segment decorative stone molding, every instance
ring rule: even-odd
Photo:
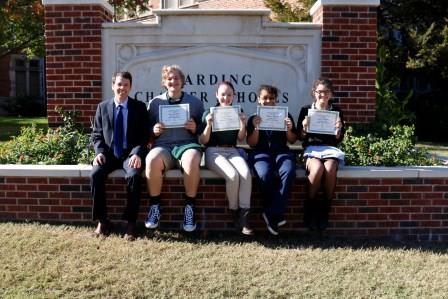
[[[129,70],[134,76],[132,94],[138,99],[146,102],[162,91],[160,74],[163,64],[180,64],[187,77],[185,91],[194,94],[201,99],[206,107],[215,106],[216,83],[225,79],[233,83],[237,93],[234,104],[239,104],[248,115],[256,111],[256,92],[260,84],[271,84],[280,88],[279,105],[288,106],[291,114],[297,119],[300,107],[310,102],[309,92],[312,82],[320,73],[319,57],[313,53],[320,53],[320,25],[316,24],[293,23],[281,24],[269,21],[267,17],[270,11],[265,9],[251,10],[211,10],[183,9],[181,10],[153,10],[158,17],[151,22],[140,22],[108,23],[103,25],[103,60],[108,62],[103,69],[103,93],[107,99],[113,95],[110,89],[110,74],[118,70]]]
[[[103,6],[105,8],[111,13],[113,14],[114,12],[114,8],[105,0],[42,0],[42,4],[45,6],[54,5],[94,5],[98,4]]]

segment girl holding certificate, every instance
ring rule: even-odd
[[[336,184],[336,179],[339,162],[343,162],[344,153],[335,147],[343,140],[344,134],[344,124],[342,112],[339,108],[330,103],[334,91],[333,86],[330,80],[320,78],[314,82],[311,93],[313,100],[313,104],[302,107],[298,121],[298,138],[302,141],[302,145],[304,149],[305,167],[308,183],[307,198],[304,202],[304,225],[309,229],[323,231],[327,228],[329,220],[329,214]],[[323,196],[319,198],[318,193],[323,186]]]
[[[237,141],[243,141],[246,136],[246,117],[244,113],[241,113],[239,107],[231,107],[235,93],[233,85],[229,81],[224,81],[218,84],[218,89],[216,93],[217,105],[204,112],[202,119],[201,133],[199,137],[199,142],[207,146],[205,153],[205,163],[207,167],[225,179],[226,183],[226,192],[229,203],[229,208],[232,212],[235,225],[238,230],[245,235],[252,235],[253,232],[249,225],[248,217],[250,208],[250,200],[252,185],[252,177],[248,166],[236,147]]]
[[[247,142],[252,148],[249,154],[250,161],[255,171],[257,178],[263,201],[263,212],[262,216],[267,226],[268,231],[273,235],[278,235],[278,227],[287,224],[284,215],[285,211],[290,189],[295,178],[296,170],[296,161],[294,153],[289,150],[288,143],[294,143],[297,138],[294,122],[291,115],[283,115],[284,119],[279,119],[278,122],[284,122],[284,128],[278,130],[278,127],[268,128],[263,125],[263,119],[258,115],[251,116],[248,121],[247,134]],[[275,107],[278,93],[278,88],[268,85],[261,85],[258,92],[258,105],[265,107]]]

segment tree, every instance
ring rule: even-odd
[[[274,12],[276,20],[282,22],[291,22],[310,21],[311,17],[309,13],[311,7],[317,0],[298,0],[294,1],[278,0],[264,0],[264,4]]]
[[[380,63],[383,68],[383,82],[397,82],[391,86],[396,94],[404,95],[409,94],[408,90],[413,91],[412,99],[402,96],[398,98],[397,104],[416,113],[416,133],[420,140],[437,141],[448,141],[448,134],[439,134],[448,130],[448,121],[446,117],[448,106],[446,102],[446,87],[448,83],[448,2],[444,0],[382,0],[379,9],[378,19],[379,25],[379,33],[378,44]],[[409,105],[405,105],[409,99]]]
[[[22,52],[28,55],[42,56],[44,52],[44,23],[43,25],[44,10],[40,1],[30,0],[8,0],[0,2],[0,28],[3,28],[0,31],[0,58],[15,52]]]
[[[0,0],[0,58],[10,54],[19,52],[31,56],[44,56],[44,8],[40,0]],[[149,9],[149,0],[109,0],[110,4],[114,6],[116,13],[114,19],[119,19],[125,15],[133,18],[139,12],[145,11]]]
[[[448,79],[448,1],[444,0],[382,0],[379,10],[379,47],[384,46],[388,49],[388,55],[385,62],[386,66],[392,73],[401,74],[404,72],[416,74],[422,77],[439,77],[443,79]]]
[[[150,7],[151,0],[107,0],[113,6],[115,11],[114,20],[115,21],[122,19],[125,16],[130,18],[137,17],[139,13],[147,11]]]

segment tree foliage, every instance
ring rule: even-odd
[[[0,58],[13,53],[22,53],[31,56],[44,56],[44,8],[40,0],[0,0]],[[114,19],[119,20],[124,16],[133,17],[139,12],[145,11],[149,9],[149,0],[109,0],[109,3],[115,7],[115,15]]]
[[[444,79],[448,79],[448,1],[444,0],[382,0],[379,10],[379,46],[384,45],[389,51],[386,62],[386,68],[390,68],[393,73],[400,74],[403,70],[419,74],[422,76],[434,75],[437,77],[441,76]]]
[[[294,1],[276,0],[264,0],[264,4],[274,12],[276,17],[276,20],[282,22],[291,22],[310,21],[311,17],[309,13],[311,7],[317,0],[298,0]]]
[[[376,87],[376,117],[375,122],[384,129],[387,129],[392,126],[403,125],[409,125],[414,123],[416,116],[414,112],[409,109],[409,103],[413,95],[413,91],[411,90],[403,97],[399,96],[393,91],[400,87],[400,79],[398,75],[387,75],[387,71],[384,65],[384,61],[386,58],[386,48],[382,45],[378,50],[375,87]]]
[[[113,6],[115,11],[114,20],[116,21],[121,19],[125,16],[131,18],[137,17],[139,13],[147,11],[150,7],[150,0],[107,0]]]
[[[44,52],[44,26],[43,22],[44,14],[44,10],[40,1],[30,0],[8,0],[0,2],[0,58],[9,54],[17,52],[21,52],[28,55],[42,56]]]
[[[414,94],[407,108],[414,110],[416,117],[416,132],[420,140],[435,141],[447,141],[447,135],[439,133],[446,131],[448,127],[446,116],[447,109],[445,88],[448,83],[448,0],[381,0],[378,16],[379,30],[378,44],[380,63],[383,68],[382,74],[383,82],[400,82],[390,86],[392,91],[404,99],[400,104],[403,108],[407,103],[407,98],[401,96],[405,90],[413,90]],[[377,96],[378,107],[377,111],[381,110],[378,100],[378,93]],[[433,130],[436,126],[441,131]]]

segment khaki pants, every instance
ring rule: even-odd
[[[233,210],[239,209],[238,207],[247,209],[250,208],[250,201],[252,185],[252,177],[248,166],[244,158],[239,153],[235,147],[208,147],[205,152],[205,161],[206,167],[213,171],[226,180],[226,192],[229,203],[229,208]]]

